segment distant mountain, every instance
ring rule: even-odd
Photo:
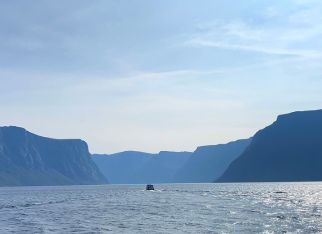
[[[87,144],[81,140],[59,140],[42,137],[31,133],[22,128],[16,127],[0,127],[0,186],[36,185],[59,185],[82,184],[98,184],[107,183],[106,179],[100,172],[92,160],[89,153]]]
[[[95,154],[91,157],[105,177],[109,178],[109,182],[113,184],[126,184],[139,183],[140,179],[136,173],[153,157],[153,154],[146,153],[134,151],[126,151],[109,155],[101,154]]]
[[[168,183],[173,182],[172,178],[177,171],[184,164],[191,154],[190,152],[174,152],[162,151],[157,154],[151,154],[142,152],[130,151],[123,152],[109,155],[93,155],[93,159],[104,175],[108,178],[110,183],[121,184],[125,184]]]
[[[247,139],[245,140],[240,140],[232,142],[225,144],[205,146],[198,147],[188,160],[183,166],[176,174],[174,178],[175,182],[190,183],[199,183],[212,182],[220,177],[228,167],[230,163],[242,154],[246,147],[250,144],[251,140]]]
[[[141,181],[146,181],[146,183],[173,183],[177,181],[174,178],[174,177],[178,170],[181,168],[191,155],[191,152],[176,152],[162,151],[156,155],[141,167],[138,175],[141,179]]]
[[[279,116],[273,124],[256,133],[252,142],[242,155],[230,165],[218,182],[241,182],[274,181],[322,181],[322,110],[316,111],[310,111],[296,112]]]
[[[133,151],[129,151],[108,155],[93,155],[93,159],[104,175],[108,178],[111,183],[119,184],[152,183],[174,183],[178,182],[185,183],[211,182],[220,177],[227,168],[229,164],[241,154],[249,144],[251,139],[240,140],[226,144],[209,146],[198,147],[195,152],[174,152],[162,151],[157,154],[152,154]]]

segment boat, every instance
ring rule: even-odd
[[[146,186],[146,190],[154,190],[154,186],[151,184],[147,184]]]

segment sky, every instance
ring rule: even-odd
[[[164,0],[160,1],[140,0],[72,0],[64,1],[48,0],[12,1],[0,0],[0,126],[16,125],[40,135],[56,138],[80,138],[88,142],[91,153],[110,153],[127,150],[157,152],[161,150],[190,151],[201,145],[212,145],[250,137],[258,130],[275,121],[277,115],[300,110],[322,109],[322,1],[318,0],[202,0]]]

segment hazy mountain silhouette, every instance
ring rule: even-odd
[[[192,153],[188,152],[174,152],[162,151],[158,154],[154,154],[132,151],[123,152],[109,155],[93,155],[94,162],[95,162],[105,176],[109,178],[109,182],[118,184],[151,183],[168,183],[173,182],[173,175],[180,169]]]
[[[92,160],[89,153],[87,144],[81,140],[59,140],[42,137],[31,133],[22,128],[16,127],[0,127],[0,186],[27,185],[56,185],[79,184],[99,184],[107,182],[106,178],[102,175],[95,164]]]
[[[221,176],[226,169],[232,161],[241,155],[241,154],[249,144],[251,140],[247,139],[245,140],[240,140],[224,144],[205,146],[198,147],[188,160],[183,166],[176,174],[174,178],[175,182],[190,183],[199,183],[212,182]]]
[[[211,182],[218,178],[227,169],[228,165],[242,153],[252,140],[248,139],[246,140],[240,140],[226,144],[209,146],[198,147],[196,151],[192,153],[188,152],[172,152],[162,151],[158,154],[152,154],[133,151],[129,151],[108,155],[93,155],[93,159],[104,175],[108,178],[111,183],[127,184],[140,183],[172,183],[179,182],[186,183]]]
[[[252,142],[242,155],[233,162],[218,181],[223,182],[280,181],[318,181],[322,180],[322,109],[315,111],[310,111],[296,112],[279,116],[273,124],[256,133]]]
[[[184,164],[187,161],[191,154],[191,152],[176,152],[162,151],[156,155],[150,160],[145,164],[143,166],[140,170],[138,174],[139,178],[143,181],[144,180],[148,183],[173,183],[177,181],[173,178],[177,172]]]
[[[138,178],[137,171],[154,156],[152,154],[134,151],[126,151],[109,155],[101,154],[95,154],[92,156],[93,160],[96,164],[100,170],[105,176],[107,178],[109,178],[109,182],[115,184],[124,184],[139,183],[140,179]]]
[[[0,127],[0,186],[25,185],[101,184],[107,182],[105,176],[113,183],[129,184],[134,183],[167,183],[180,182],[191,183],[216,181],[221,182],[289,181],[322,181],[322,110],[297,112],[279,116],[273,124],[256,133],[252,139],[240,140],[226,144],[198,147],[195,152],[172,152],[162,151],[157,154],[129,151],[108,155],[95,155],[91,157],[86,143],[81,140],[59,140],[38,136],[18,127]]]

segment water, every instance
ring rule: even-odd
[[[0,188],[0,233],[261,233],[297,233],[309,233],[322,232],[322,183],[251,183],[247,184],[195,184],[155,185],[156,191],[144,191],[146,185],[126,185],[51,187],[30,187]]]

